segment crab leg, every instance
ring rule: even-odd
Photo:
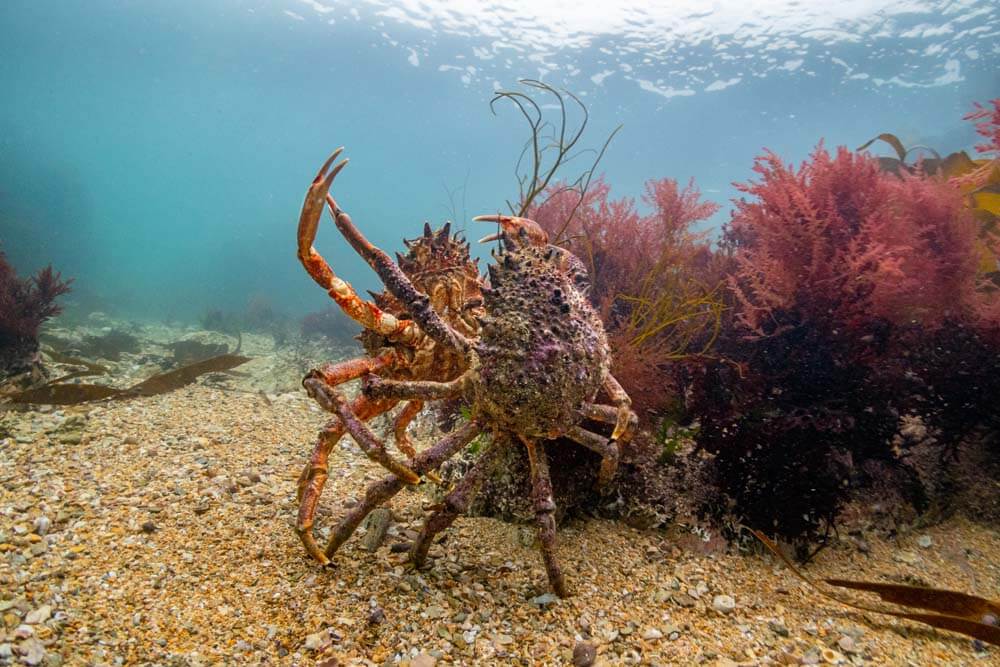
[[[602,460],[597,482],[597,488],[603,488],[610,482],[617,470],[620,457],[620,450],[618,443],[578,426],[576,426],[566,431],[565,436],[602,456]]]
[[[615,425],[614,431],[609,439],[578,426],[567,431],[566,436],[578,443],[602,455],[602,461],[597,483],[599,489],[608,484],[616,472],[620,457],[619,443],[630,441],[638,425],[638,418],[631,409],[631,400],[617,381],[611,374],[606,374],[603,385],[605,390],[616,404],[614,406],[586,403],[581,406],[579,413],[584,418]]]
[[[410,551],[410,559],[418,569],[424,564],[433,539],[436,535],[450,526],[458,516],[465,513],[471,503],[487,469],[507,443],[492,442],[478,457],[470,470],[462,477],[437,508],[425,521],[418,537]]]
[[[418,339],[420,332],[412,320],[401,320],[381,310],[374,304],[361,299],[350,284],[337,277],[331,267],[313,246],[328,190],[334,178],[346,164],[346,160],[339,163],[327,175],[327,170],[344,149],[338,148],[327,160],[320,169],[307,192],[300,216],[298,228],[298,257],[309,274],[338,304],[346,314],[364,327],[380,334],[405,343],[412,343]]]
[[[312,454],[299,479],[297,496],[300,503],[296,527],[299,537],[310,556],[322,564],[326,564],[328,560],[314,540],[312,529],[319,499],[328,476],[328,460],[330,452],[346,431],[343,421],[339,417],[330,421],[320,433]],[[392,400],[372,401],[362,395],[354,400],[352,409],[359,419],[369,419],[389,411],[397,402]]]
[[[325,551],[327,558],[331,558],[336,552],[350,537],[364,519],[372,510],[386,502],[400,491],[406,485],[397,475],[390,475],[368,486],[362,501],[348,512],[337,526]],[[426,474],[435,470],[446,460],[461,450],[481,432],[481,425],[475,421],[471,421],[452,431],[431,447],[420,452],[413,462],[413,470],[420,474]]]
[[[617,417],[611,438],[614,442],[620,440],[626,433],[632,420],[635,416],[631,409],[631,400],[618,381],[609,372],[604,376],[603,387],[608,394],[617,409]]]
[[[397,446],[406,456],[412,460],[416,456],[416,452],[410,439],[407,433],[407,428],[412,421],[423,408],[425,403],[422,400],[416,399],[408,402],[394,420],[393,428],[395,439]]]
[[[414,418],[424,408],[424,402],[420,400],[412,400],[407,403],[394,420],[393,425],[393,430],[397,447],[401,451],[411,460],[416,456],[416,451],[407,433],[407,428]],[[435,472],[429,472],[426,477],[434,483],[439,485],[443,483],[441,479]]]
[[[378,463],[408,484],[416,484],[420,481],[419,476],[405,464],[391,456],[375,435],[354,412],[345,397],[325,384],[320,379],[307,377],[303,382],[309,392],[325,410],[336,413],[347,431],[370,459]]]
[[[429,297],[416,289],[400,268],[385,252],[371,244],[356,227],[348,214],[341,209],[334,198],[328,192],[334,179],[347,163],[346,159],[339,163],[325,176],[326,169],[339,156],[342,149],[337,149],[326,162],[309,190],[303,210],[302,220],[309,218],[306,231],[312,233],[306,246],[310,245],[318,223],[319,215],[317,209],[321,207],[324,199],[335,221],[337,227],[355,250],[375,271],[391,294],[406,306],[421,330],[433,340],[447,347],[464,352],[470,349],[471,342],[448,325],[431,306]],[[302,231],[304,223],[300,222],[300,236],[299,255],[303,258],[304,249]],[[315,252],[310,246],[303,261],[309,270],[307,259],[312,259]],[[329,276],[333,276],[332,271],[326,266]],[[402,330],[399,335],[404,336],[409,335]],[[317,274],[310,272],[318,282]],[[321,271],[318,275],[327,278]],[[379,311],[382,316],[388,315]]]
[[[318,378],[329,386],[334,387],[367,374],[394,367],[401,363],[399,356],[392,350],[388,350],[374,358],[362,357],[334,364],[325,364],[319,369],[310,371],[305,379]],[[326,462],[332,447],[342,434],[338,435],[331,441],[332,430],[339,420],[326,425],[309,461],[299,478],[297,495],[300,502],[307,493],[306,486],[312,484],[311,480],[321,473],[323,476],[314,492],[315,496],[311,502],[315,505],[326,478]],[[363,416],[368,412],[367,404],[372,402],[356,402],[355,409],[361,419],[368,419],[376,415]]]
[[[467,371],[453,380],[446,382],[425,381],[385,380],[375,375],[364,376],[362,390],[364,394],[372,398],[384,398],[430,400],[452,398],[459,396],[473,376],[471,371]]]
[[[585,418],[603,423],[617,425],[620,413],[620,408],[613,406],[600,404],[584,403],[578,411],[581,416]],[[638,426],[638,419],[634,412],[630,413],[627,427],[618,441],[625,442],[630,441]]]
[[[400,367],[406,363],[395,350],[388,349],[373,357],[361,357],[333,364],[325,364],[318,369],[312,370],[307,374],[305,379],[315,378],[320,379],[331,388],[366,375],[380,371]]]
[[[548,578],[554,592],[561,598],[569,597],[569,593],[562,573],[555,556],[555,547],[556,529],[554,515],[556,507],[554,501],[547,457],[543,447],[539,447],[535,442],[521,435],[521,439],[526,446],[529,460],[532,486],[532,494],[535,510],[540,548]]]

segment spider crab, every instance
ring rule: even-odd
[[[302,382],[308,392],[333,418],[320,433],[314,451],[299,480],[297,532],[310,556],[325,565],[371,511],[423,476],[436,480],[435,470],[483,432],[492,436],[464,476],[457,481],[427,518],[409,554],[415,566],[423,565],[433,538],[466,511],[479,484],[502,448],[521,445],[527,450],[540,547],[550,586],[561,597],[569,593],[555,554],[555,508],[544,440],[564,436],[600,454],[602,461],[597,483],[606,486],[617,469],[620,444],[630,438],[637,422],[626,393],[609,372],[610,352],[602,323],[586,299],[587,273],[579,259],[549,242],[546,234],[534,221],[510,216],[480,216],[474,220],[497,223],[499,231],[481,240],[500,242],[486,283],[469,257],[468,243],[451,235],[448,224],[435,233],[425,224],[423,237],[407,242],[407,254],[394,260],[366,240],[329,192],[333,180],[347,163],[346,159],[331,167],[343,150],[338,148],[325,162],[307,191],[298,227],[298,256],[309,274],[365,331],[361,336],[368,355],[311,371]],[[362,500],[339,521],[325,550],[318,548],[312,533],[315,512],[327,475],[328,459],[333,445],[348,432],[367,456],[387,469],[389,475],[369,486]],[[336,273],[312,246],[324,206],[329,208],[338,230],[375,271],[388,291],[365,301]],[[418,454],[408,440],[405,428],[428,401],[461,399],[470,409],[470,419]],[[402,404],[394,422],[395,442],[405,460],[393,455],[365,422]],[[362,381],[362,392],[351,402],[337,390],[339,385],[357,379]],[[610,438],[584,428],[585,419],[614,425]],[[612,404],[595,402],[602,388]]]

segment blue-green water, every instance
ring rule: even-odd
[[[71,303],[133,317],[192,318],[209,308],[240,309],[253,295],[267,298],[293,314],[322,307],[325,296],[307,277],[295,259],[295,227],[302,196],[316,169],[333,147],[344,144],[353,162],[336,184],[337,199],[374,243],[393,251],[424,222],[496,211],[518,193],[512,170],[527,128],[510,106],[489,112],[494,89],[515,87],[518,78],[538,78],[578,94],[591,111],[589,145],[599,145],[614,126],[624,124],[600,167],[617,195],[638,196],[646,178],[693,178],[706,196],[724,205],[714,222],[723,223],[734,182],[748,179],[752,158],[766,146],[789,160],[801,160],[818,140],[855,147],[881,131],[893,131],[907,143],[929,144],[943,153],[975,144],[972,126],[960,119],[975,100],[985,101],[1000,94],[1000,7],[989,0],[856,0],[834,3],[777,0],[651,3],[414,0],[409,2],[306,0],[205,0],[181,2],[5,0],[0,8],[0,242],[22,273],[49,262],[76,280]],[[318,244],[340,274],[360,287],[375,287],[373,276],[330,227],[322,229]]]

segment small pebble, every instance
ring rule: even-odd
[[[679,606],[686,608],[690,608],[695,606],[696,600],[689,595],[685,593],[680,593],[672,596],[673,601]]]
[[[425,609],[425,613],[428,619],[436,619],[443,618],[446,614],[445,609],[439,605],[431,605]]]
[[[437,662],[437,658],[429,653],[423,652],[418,655],[410,661],[410,667],[434,667]]]
[[[36,518],[34,522],[34,532],[40,536],[44,536],[48,533],[51,526],[51,521],[47,516],[43,515]]]
[[[559,598],[555,595],[551,593],[545,593],[545,594],[532,598],[530,602],[543,608],[553,603],[558,601]]]
[[[572,664],[576,667],[589,667],[594,664],[596,657],[596,648],[590,643],[581,641],[576,643],[573,649]]]
[[[777,635],[783,637],[788,637],[790,633],[787,627],[781,622],[776,620],[771,620],[768,624],[769,629]]]
[[[307,650],[315,651],[321,648],[325,644],[330,634],[325,630],[308,635],[305,639],[304,646]]]
[[[731,613],[736,607],[736,603],[733,597],[726,595],[716,595],[713,599],[712,604],[713,608],[720,613],[725,614]]]
[[[831,648],[824,648],[821,653],[821,655],[824,661],[829,664],[841,664],[847,661],[844,656]]]
[[[52,609],[51,605],[43,605],[25,615],[24,623],[31,625],[35,625],[43,623],[51,617]]]
[[[918,546],[922,548],[930,548],[933,543],[931,536],[927,535],[921,535],[917,541]]]

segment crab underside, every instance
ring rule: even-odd
[[[426,520],[409,554],[415,565],[422,566],[434,537],[465,512],[494,459],[508,446],[524,446],[530,465],[532,497],[544,565],[552,588],[561,597],[569,592],[555,557],[555,509],[544,440],[565,436],[603,457],[597,485],[606,486],[617,470],[620,444],[631,437],[636,421],[628,396],[609,372],[610,354],[603,326],[586,299],[586,273],[577,257],[549,243],[545,232],[528,219],[495,215],[475,219],[498,224],[500,231],[482,240],[500,242],[485,280],[470,257],[468,243],[450,232],[449,224],[434,232],[425,224],[422,237],[405,242],[408,250],[395,261],[367,241],[328,191],[347,159],[330,168],[343,149],[338,149],[324,164],[306,194],[298,229],[298,255],[306,270],[364,330],[361,338],[367,356],[313,369],[302,382],[310,395],[333,416],[322,431],[298,484],[299,507],[297,531],[310,556],[325,565],[372,510],[386,502],[406,486],[419,483],[422,476],[437,482],[436,470],[483,432],[491,437],[467,471],[449,490]],[[350,434],[365,454],[388,471],[337,524],[325,549],[319,549],[312,532],[317,505],[326,481],[330,451],[345,432]],[[332,269],[312,246],[324,207],[328,208],[339,231],[380,277],[387,290],[364,301]],[[468,407],[469,418],[430,447],[417,453],[406,434],[408,424],[431,401],[459,401]],[[392,428],[399,456],[391,452],[365,423],[398,407]],[[358,378],[363,391],[350,402],[337,387]],[[610,438],[582,427],[585,420],[614,425]],[[602,390],[611,404],[595,402]]]

